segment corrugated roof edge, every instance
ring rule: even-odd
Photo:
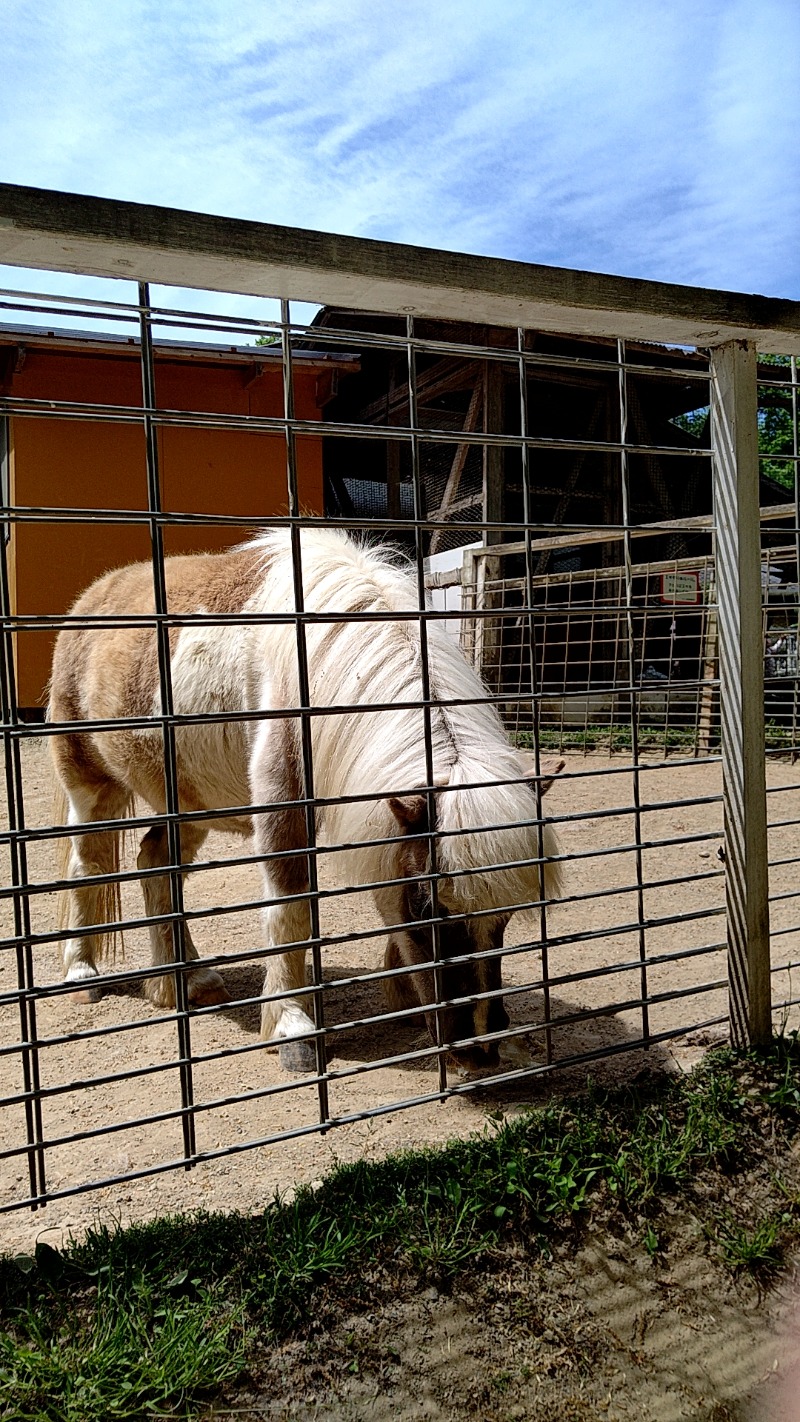
[[[36,344],[54,348],[72,349],[79,346],[94,351],[106,350],[114,354],[139,353],[140,344],[138,337],[105,333],[86,332],[67,328],[45,327],[0,323],[0,344]],[[186,342],[154,338],[154,351],[168,354],[178,359],[210,359],[235,363],[272,362],[280,364],[282,357],[280,345],[231,345],[206,342]],[[359,355],[347,353],[335,353],[300,349],[292,347],[292,362],[307,365],[340,366],[352,370],[358,367]]]

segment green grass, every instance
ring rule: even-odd
[[[576,751],[585,752],[596,750],[604,750],[609,752],[626,751],[632,749],[632,735],[630,726],[621,725],[583,727],[576,729],[556,729],[540,728],[539,741],[542,750]],[[638,732],[638,744],[640,749],[692,750],[697,740],[698,733],[695,727],[640,726]],[[521,731],[514,734],[513,741],[520,749],[533,749],[534,739],[532,732]]]
[[[794,1217],[788,1211],[778,1215],[773,1215],[750,1228],[724,1215],[719,1221],[716,1236],[725,1262],[735,1273],[745,1269],[758,1279],[762,1280],[777,1272],[783,1262],[785,1251],[785,1237],[788,1231],[794,1233]]]
[[[612,1092],[591,1090],[573,1102],[552,1104],[506,1122],[492,1117],[481,1135],[440,1148],[339,1167],[315,1190],[302,1188],[290,1203],[276,1200],[260,1214],[177,1216],[123,1229],[98,1228],[63,1252],[39,1244],[34,1255],[0,1261],[0,1414],[17,1419],[75,1422],[167,1415],[194,1417],[222,1386],[244,1376],[256,1340],[280,1339],[313,1315],[325,1290],[343,1298],[351,1309],[370,1296],[377,1270],[393,1280],[425,1278],[439,1287],[508,1247],[543,1252],[597,1214],[622,1218],[654,1259],[665,1246],[664,1202],[667,1196],[690,1198],[697,1178],[736,1180],[737,1173],[763,1165],[765,1119],[774,1137],[794,1141],[800,1129],[800,1050],[794,1036],[779,1040],[763,1059],[716,1053],[691,1078],[655,1078]],[[796,1226],[799,1201],[790,1188],[781,1186],[780,1208],[754,1214],[747,1190],[748,1211],[707,1209],[704,1227],[728,1267],[762,1277],[777,1269]]]
[[[168,1288],[156,1289],[140,1274],[129,1288],[117,1292],[111,1279],[100,1282],[89,1317],[81,1317],[65,1306],[60,1310],[29,1307],[18,1315],[12,1332],[0,1333],[0,1396],[11,1402],[14,1419],[54,1419],[81,1422],[96,1418],[137,1418],[149,1414],[186,1412],[189,1399],[196,1399],[242,1373],[246,1338],[243,1307],[197,1284],[191,1297],[170,1297]]]
[[[611,753],[632,750],[632,736],[630,726],[615,725],[611,726],[591,726],[575,729],[539,729],[539,747],[545,751],[572,751],[579,752],[604,751]],[[639,750],[692,751],[697,743],[699,733],[696,727],[648,726],[641,725],[638,731]],[[765,726],[765,745],[767,749],[791,752],[799,745],[791,727],[768,719]],[[519,730],[512,738],[515,745],[522,749],[533,749],[534,741],[533,732]],[[709,747],[713,749],[719,746],[719,731],[716,726],[710,733]]]

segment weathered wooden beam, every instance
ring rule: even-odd
[[[562,585],[594,577],[599,585],[618,579],[624,574],[624,566],[618,565],[613,567],[550,573],[534,576],[532,581],[536,587]],[[650,575],[677,570],[701,569],[709,566],[710,555],[699,555],[678,560],[671,558],[632,565],[635,573],[645,572]],[[466,584],[467,580],[462,569],[457,568],[426,573],[426,586],[444,588]],[[501,575],[504,587],[524,590],[526,585],[525,576],[510,577]],[[473,562],[486,555],[486,550],[474,547],[463,552],[469,551]],[[490,556],[495,554],[492,548]]]
[[[417,401],[431,401],[452,390],[462,390],[474,383],[478,367],[475,362],[461,361],[455,364],[453,358],[444,358],[434,366],[417,374]],[[361,409],[358,416],[360,423],[386,423],[390,414],[397,414],[408,408],[408,387],[406,381],[398,382],[388,401],[385,393]]]
[[[597,527],[556,535],[549,535],[532,539],[529,546],[534,550],[586,545],[601,542],[623,541],[625,536],[623,529]],[[714,518],[710,515],[697,515],[635,525],[628,530],[631,537],[651,537],[662,533],[710,531],[714,526]],[[760,522],[791,520],[794,525],[795,513],[793,504],[784,503],[762,507],[759,511]],[[520,540],[493,546],[491,551],[493,556],[515,555],[526,551],[526,542]]]
[[[474,506],[478,509],[476,522],[480,523],[482,519],[482,512],[481,508],[482,498],[480,491],[462,497],[452,502],[448,507],[448,516]],[[431,521],[438,521],[441,516],[440,511],[438,510],[429,515]],[[435,530],[442,533],[447,530]]]
[[[451,513],[465,506],[465,500],[456,498],[458,488],[471,444],[461,444],[457,446],[439,508],[430,514],[431,518],[438,521],[447,519]],[[463,428],[464,432],[473,433],[477,430],[483,399],[482,381],[478,379],[471,397]],[[430,548],[431,554],[436,553],[446,530],[438,528],[433,531]],[[469,502],[478,502],[475,498]]]
[[[760,543],[756,352],[753,343],[730,342],[712,353],[711,408],[715,514],[721,738],[726,859],[726,891],[730,1025],[732,1042],[741,1048],[766,1043],[771,1033],[771,998],[764,725],[764,662]]]
[[[570,503],[573,499],[577,485],[588,451],[582,450],[577,452],[563,487],[559,492],[558,499],[553,515],[553,522],[559,523],[563,522]],[[587,431],[587,439],[593,439],[606,408],[606,391],[604,390],[594,404]],[[551,551],[547,549],[541,552],[535,570],[538,575],[545,572]]]
[[[372,311],[404,313],[493,325],[704,346],[745,338],[764,351],[800,354],[800,302],[655,282],[435,250],[2,183],[0,187],[0,262],[35,268],[150,281],[170,285],[296,299]]]

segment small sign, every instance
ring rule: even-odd
[[[700,600],[700,584],[699,573],[695,571],[684,572],[670,571],[661,574],[661,602],[669,604],[697,604]]]

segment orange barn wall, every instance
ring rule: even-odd
[[[141,425],[29,417],[12,418],[10,471],[13,504],[69,508],[146,510],[147,494],[144,433]],[[170,512],[208,513],[263,518],[287,512],[286,453],[284,435],[163,427],[158,432],[163,510]],[[20,616],[63,614],[91,581],[113,567],[150,556],[149,529],[143,524],[95,521],[18,523],[13,528],[10,551],[13,609]],[[159,361],[156,368],[156,395],[161,408],[272,416],[283,414],[282,376],[279,364],[251,380],[254,367]],[[142,404],[138,360],[31,351],[11,390],[15,396],[133,406]],[[18,703],[25,709],[44,705],[55,633],[44,629],[18,632],[16,641]],[[194,526],[190,524],[164,527],[166,554],[222,549],[247,537],[247,526]],[[311,513],[322,513],[322,438],[298,438],[298,483],[301,506]],[[317,372],[295,367],[295,405],[298,419],[318,419],[320,412],[315,396]]]

